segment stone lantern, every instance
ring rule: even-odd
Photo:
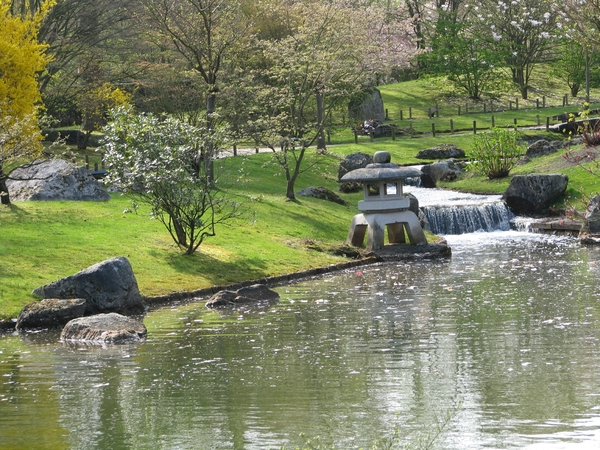
[[[355,246],[362,246],[368,230],[366,249],[375,251],[384,248],[385,227],[387,226],[389,244],[405,244],[407,234],[410,244],[415,245],[428,244],[417,214],[408,209],[410,205],[410,199],[404,196],[402,189],[403,179],[411,177],[420,177],[422,173],[419,169],[407,167],[401,167],[391,161],[389,152],[381,151],[374,154],[373,163],[345,174],[341,179],[342,182],[355,182],[362,183],[364,190],[364,200],[358,202],[358,208],[362,213],[355,215],[352,220],[347,242]]]

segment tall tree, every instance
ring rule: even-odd
[[[139,43],[133,40],[138,33],[132,19],[139,9],[137,0],[56,0],[56,4],[44,18],[39,31],[39,40],[49,45],[48,53],[54,56],[40,80],[42,93],[49,113],[64,125],[71,125],[82,120],[80,111],[77,106],[79,95],[106,82],[120,85],[130,77],[131,68],[125,59]],[[13,0],[26,3],[30,0]]]
[[[534,69],[539,63],[543,62],[548,55],[548,51],[559,34],[559,17],[558,10],[552,2],[547,0],[482,0],[471,5],[473,9],[477,8],[476,17],[487,26],[496,43],[497,52],[504,56],[505,65],[509,69],[513,83],[517,85],[523,99],[527,99],[530,79]]]
[[[483,92],[494,83],[497,76],[495,67],[502,62],[502,57],[494,47],[492,38],[487,31],[481,29],[477,20],[473,22],[466,16],[461,22],[450,20],[446,22],[438,21],[438,31],[432,38],[430,51],[421,57],[424,62],[428,72],[447,75],[452,82],[459,88],[465,91],[472,99],[479,99]]]
[[[198,72],[203,80],[206,97],[206,122],[209,129],[214,126],[214,116],[219,86],[219,75],[227,59],[235,49],[236,45],[245,38],[250,26],[242,10],[242,2],[235,0],[143,0],[148,25],[174,46],[175,50],[181,54],[188,63],[190,68]],[[212,165],[215,149],[206,148],[203,157],[210,177],[213,172]]]
[[[0,0],[0,203],[9,205],[10,199],[6,181],[10,175],[6,172],[12,164],[25,162],[38,156],[42,152],[41,135],[36,115],[41,105],[41,96],[38,85],[39,74],[44,70],[50,59],[46,52],[47,46],[38,42],[37,35],[41,22],[51,3],[47,2],[37,13],[27,8],[14,13],[9,0]]]
[[[277,39],[264,39],[256,44],[262,51],[256,67],[246,71],[246,84],[251,86],[252,93],[245,87],[244,98],[255,100],[247,106],[247,129],[257,142],[272,149],[274,159],[282,168],[286,178],[286,196],[290,199],[295,199],[294,186],[305,165],[308,147],[317,143],[323,148],[324,119],[335,108],[348,101],[351,95],[361,90],[363,80],[373,72],[370,64],[372,43],[366,39],[368,17],[344,1],[304,1],[300,2],[280,1],[270,5],[286,11],[287,32]]]

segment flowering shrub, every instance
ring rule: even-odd
[[[105,153],[104,159],[108,170],[107,182],[114,184],[134,199],[151,207],[151,215],[166,227],[174,241],[189,254],[193,254],[207,236],[215,236],[215,226],[235,216],[239,206],[227,197],[207,171],[207,150],[219,148],[224,138],[221,132],[192,126],[171,117],[159,118],[150,114],[135,115],[130,107],[122,107],[111,111],[109,125],[105,128],[106,136],[102,149]]]

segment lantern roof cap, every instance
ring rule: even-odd
[[[380,151],[382,152],[376,152],[373,159],[375,163],[369,164],[363,168],[356,169],[344,175],[340,180],[343,182],[360,182],[362,183],[378,181],[387,181],[400,180],[405,178],[420,177],[422,174],[421,170],[414,167],[400,167],[398,164],[390,162],[390,156],[389,152]]]

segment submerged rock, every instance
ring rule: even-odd
[[[219,292],[214,295],[207,301],[206,306],[208,308],[232,307],[255,303],[268,302],[269,304],[277,302],[280,297],[278,293],[270,289],[265,284],[256,284],[254,285],[242,288],[236,291],[224,290]]]
[[[140,341],[146,337],[147,331],[143,323],[131,318],[115,313],[108,313],[85,317],[77,318],[68,322],[63,329],[60,338],[63,341],[73,341],[103,343],[120,343]]]

